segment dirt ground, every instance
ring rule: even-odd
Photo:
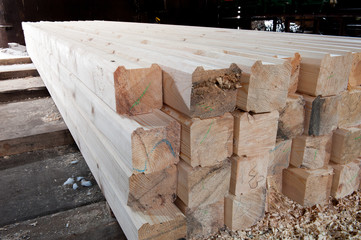
[[[324,206],[317,205],[309,208],[304,208],[281,194],[277,194],[278,203],[274,203],[272,212],[267,213],[264,219],[255,226],[245,231],[232,232],[227,229],[223,229],[217,234],[208,239],[311,239],[361,239],[361,208],[360,206],[361,192],[359,191],[342,199],[330,199],[328,204]]]

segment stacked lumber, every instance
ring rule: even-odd
[[[116,22],[87,21],[83,22],[23,23],[28,50],[38,70],[123,230],[129,239],[176,239],[185,237],[199,239],[209,237],[225,225],[233,231],[247,229],[262,219],[266,211],[275,211],[273,201],[277,191],[305,206],[325,203],[330,195],[342,197],[357,189],[361,180],[360,161],[361,141],[356,141],[361,133],[360,99],[361,90],[357,83],[360,73],[358,64],[361,50],[353,39],[282,34],[192,27]],[[326,41],[330,44],[322,47],[321,41]],[[271,36],[278,41],[268,42]],[[350,175],[354,181],[347,182]]]

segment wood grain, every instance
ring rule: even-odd
[[[330,166],[324,168],[316,169],[308,170],[310,169],[295,168],[291,167],[283,171],[282,188],[282,193],[293,200],[305,207],[309,207],[313,206],[317,204],[327,204],[331,191],[333,170]]]
[[[229,113],[225,113],[223,116],[205,119],[194,118],[190,118],[183,114],[165,105],[162,109],[163,111],[178,121],[181,125],[181,136],[180,157],[186,162],[193,167],[200,166],[204,167],[218,164],[233,154],[233,129],[234,121],[233,116]]]
[[[260,152],[267,152],[274,148],[276,140],[277,130],[278,121],[279,115],[278,111],[272,111],[271,113],[255,114],[250,114],[246,112],[235,111],[233,114],[235,122],[234,127],[234,153],[239,156],[252,156],[256,155]]]
[[[288,168],[290,162],[290,158],[292,145],[292,140],[277,140],[275,148],[270,150],[270,157],[268,165],[267,176],[277,175],[281,173],[283,169]]]
[[[338,126],[341,127],[346,127],[355,126],[361,124],[361,87],[356,87],[348,91],[345,91],[341,93],[341,101],[338,113],[338,119],[339,117]]]
[[[239,157],[235,155],[231,157],[232,168],[231,177],[231,181],[229,191],[232,194],[238,196],[249,192],[252,190],[260,188],[264,188],[266,184],[267,170],[269,160],[270,156],[268,152],[264,154],[259,154],[258,156],[246,157],[245,156]]]
[[[285,107],[279,111],[279,115],[277,135],[277,139],[291,139],[304,133],[304,129],[305,113],[304,105],[305,107],[305,102],[302,95],[294,94],[289,94],[287,98]]]
[[[331,195],[336,198],[342,198],[351,194],[359,188],[361,177],[360,162],[359,160],[355,160],[346,164],[339,164],[331,163],[330,165],[334,170],[334,174],[333,178],[331,191]]]
[[[183,161],[178,162],[178,181],[177,194],[180,199],[185,203],[188,208],[193,208],[200,206],[207,205],[211,204],[220,200],[227,194],[229,188],[231,171],[231,162],[227,159],[224,161],[216,165],[208,167],[199,167],[193,168]]]
[[[224,200],[223,198],[217,202],[211,204],[199,206],[200,207],[190,208],[188,207],[177,197],[176,204],[186,217],[187,221],[187,239],[203,239],[208,237],[216,233],[220,228],[224,226]]]
[[[303,95],[305,102],[306,102],[305,107],[305,121],[304,134],[318,136],[322,135],[326,135],[330,133],[337,128],[338,122],[338,113],[341,101],[341,95],[326,97],[312,97],[305,95]]]
[[[330,159],[332,142],[332,134],[328,134],[328,135],[313,137],[303,135],[295,138],[292,141],[292,148],[291,153],[290,164],[295,167],[299,167],[311,169],[316,169],[321,168],[327,166]]]
[[[350,162],[355,160],[357,157],[361,155],[361,129],[356,127],[351,127],[349,128],[340,128],[334,131],[332,139],[331,161],[341,164],[346,164]]]
[[[244,230],[249,228],[254,225],[263,218],[265,213],[266,191],[266,186],[256,189],[244,194],[237,196],[230,194],[225,197],[225,223],[227,227],[233,231]]]

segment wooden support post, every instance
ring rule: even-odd
[[[290,164],[295,167],[301,167],[311,169],[316,169],[321,168],[327,166],[330,159],[332,142],[332,133],[327,135],[314,137],[304,135],[297,137],[292,140],[292,148],[291,155]]]
[[[271,113],[255,114],[250,114],[246,112],[236,111],[233,113],[235,122],[234,127],[234,153],[239,156],[253,156],[257,155],[261,152],[267,152],[274,148],[276,139],[279,114],[278,111],[272,111]]]
[[[149,113],[156,109],[160,109],[163,101],[162,96],[162,71],[159,66],[150,64],[141,66],[135,62],[124,60],[112,54],[101,52],[95,48],[90,48],[80,42],[64,38],[66,31],[59,35],[59,31],[46,31],[39,26],[42,24],[28,23],[24,23],[23,27],[26,38],[26,44],[30,55],[34,56],[34,50],[30,50],[40,45],[46,46],[42,51],[50,51],[58,62],[60,62],[65,66],[80,80],[112,109],[123,115],[133,115]],[[87,62],[81,61],[85,56],[88,60]],[[37,68],[39,67],[39,62],[34,61]],[[35,40],[32,36],[38,36]]]
[[[244,194],[237,196],[230,194],[225,197],[225,223],[227,227],[233,231],[244,230],[249,228],[254,225],[264,217],[265,212],[266,190],[266,186],[256,189]]]
[[[236,156],[235,155],[231,157],[232,169],[230,186],[229,191],[232,194],[238,196],[242,194],[250,192],[252,190],[260,188],[264,188],[266,184],[267,170],[269,158],[270,157],[268,152],[256,156],[248,157],[244,156],[240,157]]]
[[[208,205],[218,201],[222,199],[227,193],[229,188],[231,171],[231,163],[227,158],[226,160],[216,165],[207,167],[199,167],[193,168],[186,163],[181,160],[178,164],[178,183],[177,194],[180,199],[185,203],[187,207],[194,208],[203,205]]]
[[[340,127],[344,127],[355,126],[361,124],[361,87],[357,87],[355,88],[354,88],[349,91],[344,91],[341,95],[341,101],[338,113],[338,119],[339,117],[338,126]]]
[[[203,167],[216,165],[224,161],[226,158],[231,156],[233,152],[233,132],[234,120],[232,114],[226,113],[222,116],[208,119],[190,118],[183,114],[165,105],[162,110],[175,119],[181,124],[181,136],[180,157],[186,162],[193,167],[201,166]]]
[[[334,174],[333,178],[331,191],[331,195],[336,198],[342,198],[351,194],[355,191],[358,190],[360,183],[361,179],[360,160],[356,160],[345,164],[339,164],[331,163],[330,165],[334,170]]]
[[[341,164],[346,164],[350,162],[355,160],[357,157],[361,155],[361,129],[356,127],[352,127],[348,128],[340,128],[334,131],[333,135],[332,142],[331,161]]]
[[[304,130],[305,110],[304,109],[305,103],[302,95],[293,94],[289,94],[289,95],[286,101],[286,105],[281,111],[280,109],[280,114],[278,123],[277,138],[284,139],[291,139],[302,134]]]
[[[330,133],[337,128],[338,120],[338,114],[337,114],[340,104],[341,100],[341,96],[320,97],[320,96],[316,97],[312,97],[307,95],[303,95],[306,103],[305,108],[306,109],[305,114],[305,123],[304,134],[309,135],[316,135],[314,136],[326,135]]]
[[[274,149],[270,150],[270,157],[268,165],[267,176],[277,175],[281,173],[283,169],[288,168],[290,161],[291,150],[292,144],[292,140],[278,140]]]
[[[283,194],[302,205],[302,206],[309,207],[318,204],[326,204],[329,198],[331,190],[332,182],[333,168],[329,167],[317,169],[309,169],[295,168],[291,167],[283,171],[282,188]]]
[[[212,235],[217,232],[220,228],[224,226],[224,198],[214,203],[193,208],[187,207],[178,197],[175,203],[183,213],[186,217],[187,225],[187,239],[204,239]]]

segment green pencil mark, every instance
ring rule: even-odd
[[[286,150],[287,150],[287,153],[291,150],[291,147],[289,148],[283,151],[284,152],[286,152]]]
[[[360,135],[359,137],[355,138],[355,140],[360,139],[361,137]]]
[[[208,135],[213,124],[214,120],[212,120],[212,121],[209,128],[207,132],[200,143],[201,144],[207,136]]]
[[[318,149],[317,151],[316,149],[314,157],[314,162],[317,154]]]
[[[329,79],[333,77],[334,75],[335,74],[331,74],[327,79]]]
[[[209,108],[209,111],[213,111],[214,110],[210,107],[212,106],[207,106],[203,104],[204,105],[202,105],[198,103],[195,105],[198,106],[202,108],[207,109]]]
[[[351,179],[348,183],[349,183],[353,182],[358,175],[360,173],[356,173]]]
[[[139,104],[141,99],[144,95],[148,89],[151,83],[148,84],[148,85],[141,95],[137,100],[131,107],[130,110],[135,106]]]

